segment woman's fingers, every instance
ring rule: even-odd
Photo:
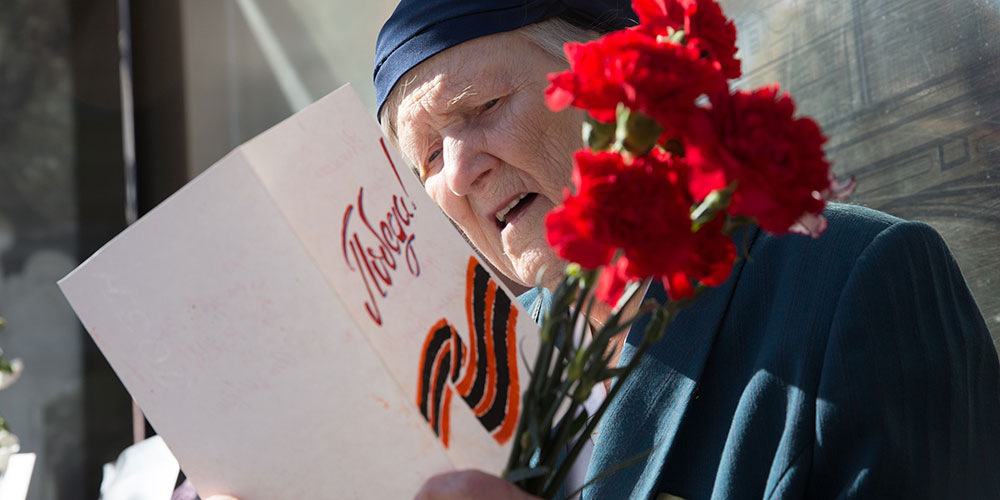
[[[476,470],[466,470],[441,474],[433,477],[427,481],[414,499],[417,500],[540,500],[538,498],[525,493],[511,483],[498,477]]]
[[[511,483],[498,477],[476,470],[461,471],[446,473],[435,476],[428,480],[417,494],[414,500],[541,500],[536,497],[525,493]],[[214,495],[205,500],[240,500],[235,497],[227,495]]]

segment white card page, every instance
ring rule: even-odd
[[[453,469],[474,467],[499,473],[506,460],[528,375],[522,359],[534,359],[538,330],[513,296],[493,277],[426,194],[348,86],[335,92],[235,150],[107,244],[59,284],[84,325],[159,434],[163,437],[202,497],[225,492],[247,500],[277,498],[409,498],[430,475]]]

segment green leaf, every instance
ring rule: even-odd
[[[666,306],[653,311],[652,316],[644,333],[644,340],[652,343],[658,341],[664,333],[667,326],[670,322],[673,316],[668,312]]]
[[[534,446],[538,446],[542,443],[541,430],[539,424],[539,420],[532,415],[524,415],[529,418],[528,423],[528,430],[531,441],[536,445]],[[524,449],[529,449],[534,448],[531,446],[525,446]]]
[[[584,143],[595,151],[605,150],[611,145],[615,137],[616,124],[612,123],[604,123],[597,120],[588,114],[586,120],[584,121],[582,130]]]
[[[685,30],[676,30],[668,37],[668,41],[680,44],[685,46],[687,39]]]
[[[691,213],[690,217],[692,221],[692,232],[696,232],[705,224],[713,220],[718,213],[723,211],[728,208],[731,202],[733,193],[736,187],[736,181],[734,181],[724,188],[715,190],[709,193],[704,199]]]
[[[619,151],[625,150],[637,156],[645,155],[655,146],[664,129],[654,119],[639,111],[632,110],[619,103],[616,113],[616,124],[614,149]]]
[[[528,479],[544,476],[551,472],[551,468],[543,466],[538,467],[524,467],[512,470],[505,475],[505,479],[510,482],[515,483]]]
[[[573,394],[574,400],[581,403],[588,399],[595,383],[590,377],[583,378],[576,387]]]
[[[626,319],[625,308],[619,305],[604,324],[589,338],[577,338],[572,334],[574,325],[590,315],[594,303],[592,275],[596,277],[597,271],[571,266],[553,295],[552,308],[544,318],[542,339],[530,380],[523,397],[524,404],[515,439],[504,476],[527,492],[551,499],[565,479],[569,469],[623,385],[619,383],[613,385],[605,400],[592,415],[582,409],[581,401],[586,398],[593,385],[608,376],[627,378],[650,345],[685,303],[668,302],[665,306],[646,301]],[[618,368],[608,367],[612,353],[607,347],[614,335],[629,328],[638,318],[652,313],[650,327],[634,357],[626,366]],[[646,283],[633,283],[625,292],[630,296],[639,293]]]
[[[571,435],[576,436],[583,429],[587,422],[589,417],[587,410],[583,410],[574,420],[571,427]],[[589,436],[581,436],[581,438],[589,438]]]

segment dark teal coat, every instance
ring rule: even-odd
[[[599,479],[583,493],[585,499],[655,498],[664,492],[687,499],[924,498],[1000,499],[1000,376],[997,353],[981,315],[949,250],[932,227],[859,207],[835,205],[828,208],[829,230],[818,240],[795,235],[779,238],[754,230],[746,237],[749,257],[737,263],[727,283],[707,293],[675,319],[663,339],[651,349],[603,420],[589,473],[592,477],[645,451],[652,450],[643,461]],[[631,331],[622,355],[623,362],[632,356],[640,329]],[[543,309],[544,294],[527,293],[529,311]],[[662,287],[649,293],[663,297]]]

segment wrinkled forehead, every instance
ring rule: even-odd
[[[442,52],[417,65],[403,76],[386,103],[387,118],[399,142],[405,142],[408,136],[423,133],[425,128],[442,128],[461,107],[464,103],[512,78],[515,73],[524,70],[516,64],[517,54],[532,49],[527,42],[511,31],[482,37],[465,42]]]

